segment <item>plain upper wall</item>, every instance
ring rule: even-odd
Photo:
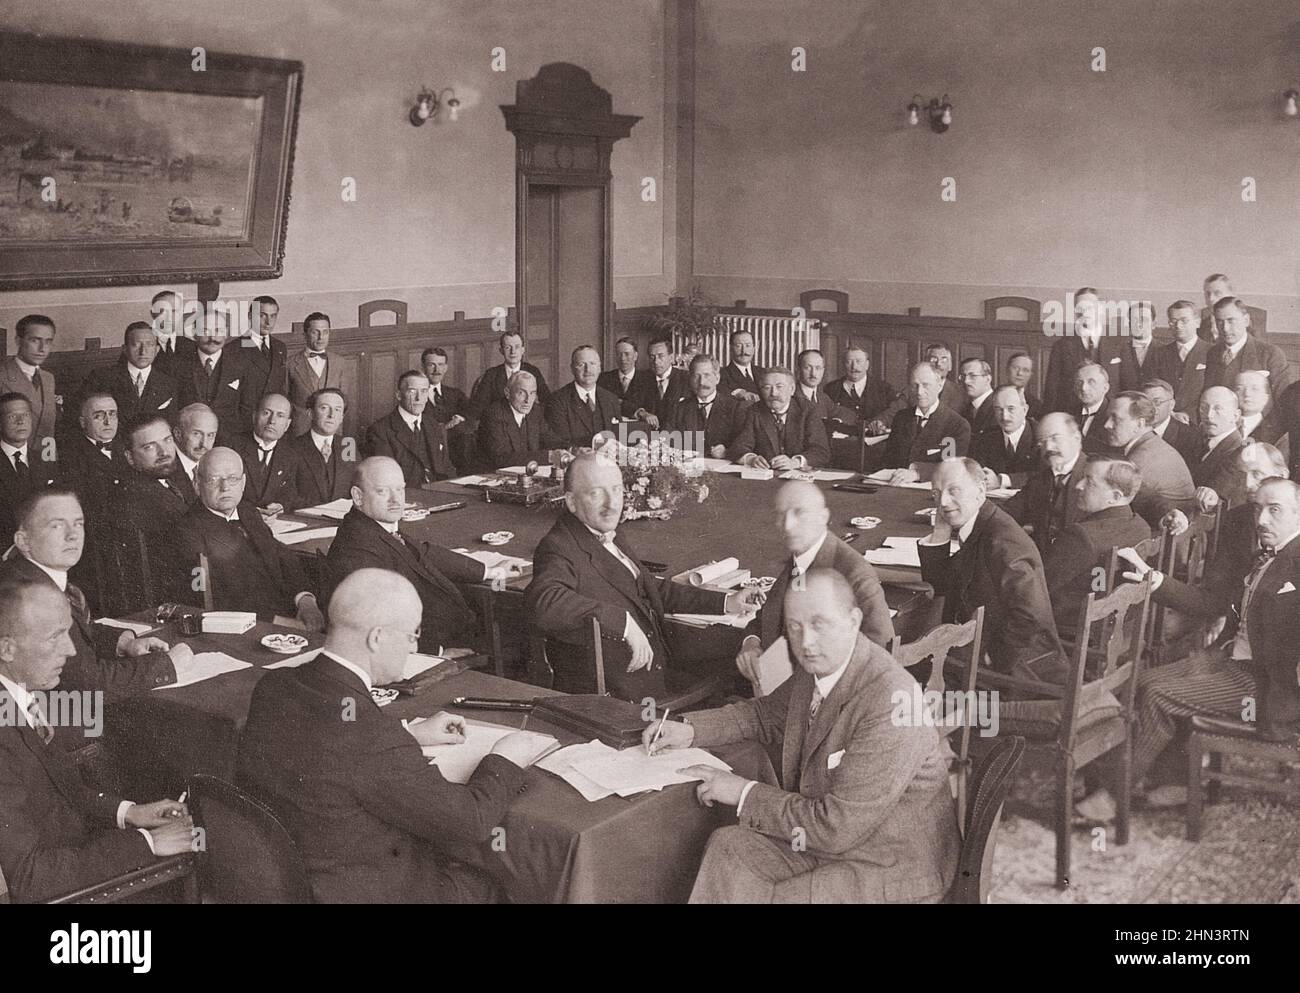
[[[359,303],[384,296],[408,301],[411,320],[447,320],[456,309],[475,317],[514,303],[515,142],[497,105],[514,103],[516,81],[532,77],[545,62],[568,61],[584,67],[613,97],[614,112],[642,116],[629,138],[616,142],[612,165],[615,297],[620,307],[663,303],[674,281],[665,275],[666,201],[664,110],[664,14],[659,1],[484,2],[477,0],[95,0],[7,0],[0,9],[0,28],[13,30],[292,59],[305,63],[282,279],[222,283],[222,296],[275,295],[281,304],[281,328],[317,309],[331,314],[335,326],[353,326]],[[105,347],[117,346],[129,321],[148,318],[148,302],[158,286],[0,293],[0,325],[9,328],[27,311],[47,312],[58,323],[58,348],[80,349],[86,336],[100,336]],[[459,122],[410,126],[406,115],[424,84],[441,89],[452,85],[463,104]],[[660,194],[654,203],[641,200],[641,177],[656,176]],[[341,181],[349,175],[357,180],[358,202],[343,203]],[[491,50],[506,49],[507,72],[490,71]]]
[[[1281,91],[1300,84],[1300,9],[1293,0],[1048,0],[1030,5],[1017,0],[887,0],[883,2],[708,0],[700,5],[696,60],[695,281],[716,301],[745,298],[753,306],[791,307],[802,289],[823,285],[849,291],[853,310],[978,316],[984,298],[1014,292],[1045,299],[1087,283],[1119,298],[1201,299],[1201,278],[1214,271],[1228,272],[1245,299],[1270,310],[1269,330],[1300,331],[1300,121],[1281,116]],[[905,107],[918,90],[924,98],[951,95],[955,121],[944,135],[904,124]],[[1242,203],[1241,182],[1248,175],[1257,181],[1258,203]],[[807,49],[807,72],[791,72],[791,49]],[[939,199],[944,176],[956,180],[957,202]],[[1095,46],[1105,47],[1106,72],[1089,71]]]

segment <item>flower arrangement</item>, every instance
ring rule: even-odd
[[[691,499],[698,503],[707,499],[709,494],[708,479],[709,474],[695,468],[693,453],[686,453],[658,439],[631,447],[611,438],[599,450],[600,455],[611,460],[620,467],[624,486],[622,521],[643,519],[668,520],[684,500]]]

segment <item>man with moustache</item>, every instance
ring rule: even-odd
[[[1078,488],[1085,464],[1081,459],[1082,437],[1077,424],[1068,414],[1055,412],[1045,415],[1037,425],[1036,438],[1042,461],[1038,469],[1030,473],[1023,489],[1004,504],[1003,509],[1029,533],[1042,554],[1046,554],[1062,529],[1077,520],[1080,515],[1077,502]]]
[[[946,406],[941,402],[942,383],[939,372],[931,362],[920,362],[911,370],[908,396],[912,406],[896,413],[888,439],[883,445],[882,467],[895,470],[887,481],[891,485],[918,481],[922,472],[929,473],[944,457],[965,455],[970,443],[971,431],[969,423],[954,409]]]
[[[318,506],[342,498],[350,493],[355,466],[355,454],[349,450],[351,440],[341,436],[347,401],[339,389],[323,388],[308,398],[311,417],[310,430],[286,443],[286,452],[291,458],[293,480],[291,486],[295,506],[286,509]]]
[[[245,497],[255,504],[263,516],[272,517],[297,504],[293,490],[294,472],[293,460],[288,452],[288,444],[280,444],[291,423],[292,408],[287,396],[271,393],[263,397],[255,414],[253,432],[234,439],[230,447],[241,456],[246,478]]]
[[[83,505],[97,517],[121,474],[127,469],[117,437],[119,426],[118,410],[114,398],[108,393],[93,391],[83,396],[78,416],[81,431],[61,442],[57,449],[59,474],[64,484],[75,490]]]
[[[686,372],[673,366],[673,355],[670,341],[666,339],[657,339],[650,344],[648,351],[651,362],[651,378],[647,381],[641,398],[642,404],[634,413],[635,417],[646,422],[652,430],[658,429],[668,413],[680,399],[691,394],[689,379]]]
[[[287,360],[288,395],[293,411],[290,433],[294,438],[309,429],[311,418],[308,403],[309,398],[321,388],[342,388],[342,362],[331,360],[328,348],[330,343],[331,325],[329,316],[320,312],[312,312],[303,320],[304,349]]]
[[[366,432],[366,454],[391,457],[401,465],[408,487],[420,488],[436,481],[455,477],[457,473],[450,457],[445,425],[428,411],[430,384],[424,374],[417,370],[408,370],[399,377],[395,397],[397,405],[391,412],[370,425]]]
[[[197,474],[199,498],[183,518],[175,543],[183,568],[195,574],[205,556],[208,570],[201,591],[194,591],[188,600],[203,605],[205,591],[215,609],[257,613],[267,620],[273,616],[296,617],[309,632],[323,629],[323,617],[293,549],[276,541],[254,505],[243,501],[246,478],[241,457],[230,448],[218,447],[203,455]]]
[[[1174,448],[1155,434],[1150,425],[1155,415],[1154,405],[1142,392],[1124,391],[1110,403],[1104,426],[1104,436],[1107,446],[1135,466],[1140,474],[1141,486],[1132,502],[1133,508],[1154,530],[1169,511],[1178,508],[1190,510],[1196,499],[1195,488],[1186,464]]]
[[[941,381],[940,403],[952,410],[959,411],[963,407],[965,398],[963,389],[951,377],[953,366],[953,355],[948,346],[941,343],[934,343],[926,346],[925,350],[926,360],[936,369]]]
[[[173,432],[176,443],[176,455],[182,480],[181,489],[188,505],[192,505],[197,499],[197,488],[196,473],[199,460],[215,446],[220,429],[220,425],[216,414],[204,404],[196,402],[188,405],[180,411]]]
[[[1097,363],[1084,363],[1077,369],[1074,378],[1077,416],[1084,442],[1085,451],[1101,452],[1107,443],[1105,437],[1105,422],[1108,415],[1110,399],[1110,382],[1105,368]]]
[[[195,338],[196,353],[178,368],[174,375],[177,382],[177,403],[182,407],[195,403],[206,404],[217,417],[224,432],[238,434],[251,429],[251,414],[246,414],[241,404],[241,386],[248,376],[246,361],[238,341],[231,345],[228,313],[214,308],[205,320],[204,326]]]
[[[479,422],[477,437],[477,448],[481,466],[489,471],[509,466],[526,465],[531,461],[543,462],[548,459],[550,450],[560,447],[537,404],[536,381],[530,373],[521,370],[510,377],[504,396],[488,406]]]
[[[878,417],[897,400],[896,390],[878,378],[869,376],[870,360],[865,348],[851,344],[845,348],[843,358],[844,375],[828,384],[824,390],[831,401],[844,410],[852,411],[856,416],[850,423],[871,422]],[[886,433],[882,430],[876,433]]]
[[[1197,429],[1174,415],[1176,399],[1173,387],[1163,379],[1152,379],[1142,384],[1142,391],[1151,401],[1155,409],[1153,429],[1154,433],[1172,446],[1182,457],[1189,468],[1198,457],[1201,440]]]
[[[15,508],[28,494],[53,484],[57,476],[56,449],[40,440],[33,440],[35,421],[30,400],[23,394],[12,392],[0,394],[0,544],[7,549],[11,543],[16,524],[13,514]]]
[[[1156,348],[1155,377],[1166,381],[1172,386],[1175,398],[1174,410],[1188,420],[1195,416],[1200,397],[1204,389],[1208,358],[1211,342],[1198,335],[1198,318],[1195,304],[1186,300],[1179,300],[1169,306],[1166,314],[1175,340]]]
[[[620,416],[620,401],[597,385],[601,367],[600,355],[593,346],[583,345],[574,349],[571,358],[572,381],[549,396],[544,405],[546,421],[560,447],[590,447],[596,434],[614,429]]]
[[[1039,464],[1035,435],[1035,424],[1027,418],[1028,407],[1019,388],[1010,385],[998,387],[988,400],[993,427],[974,438],[970,455],[984,468],[985,482],[988,489],[1009,488],[1020,489]]]
[[[761,403],[751,405],[746,413],[742,428],[727,453],[731,459],[744,465],[783,471],[791,469],[816,469],[829,464],[829,442],[824,425],[811,405],[795,394],[795,378],[787,369],[770,368],[764,370],[760,378]]]
[[[1237,461],[1244,443],[1238,428],[1240,420],[1239,402],[1235,393],[1225,387],[1217,386],[1208,388],[1202,396],[1199,408],[1199,421],[1203,442],[1198,460],[1190,466],[1200,509],[1208,511],[1222,502],[1240,502],[1244,496],[1245,480]]]
[[[1074,292],[1074,327],[1053,343],[1049,357],[1044,399],[1047,409],[1072,413],[1077,409],[1076,370],[1085,363],[1099,365],[1105,370],[1107,380],[1117,391],[1135,389],[1140,381],[1136,366],[1126,341],[1106,326],[1108,316],[1096,288],[1084,287]],[[1088,425],[1083,425],[1084,435],[1088,436]]]
[[[728,449],[734,444],[744,425],[748,409],[745,402],[719,390],[720,374],[717,359],[701,353],[691,360],[689,372],[691,395],[681,398],[669,412],[664,426],[666,431],[682,433],[682,445],[694,448],[701,434],[704,439],[704,455],[713,458],[726,458]]]
[[[749,404],[757,403],[759,399],[759,384],[763,369],[753,364],[755,349],[753,336],[748,331],[736,330],[729,335],[729,348],[730,360],[722,369],[720,379],[720,390]]]
[[[652,398],[653,391],[649,382],[655,376],[648,370],[637,369],[637,363],[639,354],[636,342],[633,338],[625,336],[618,339],[615,345],[615,368],[601,372],[596,384],[619,399],[623,416],[634,417],[637,410]]]
[[[129,325],[125,332],[121,359],[112,366],[97,371],[88,378],[88,392],[102,392],[110,394],[116,403],[120,422],[127,425],[144,413],[171,412],[174,407],[176,384],[172,378],[156,367],[158,340],[148,322],[138,321]]]

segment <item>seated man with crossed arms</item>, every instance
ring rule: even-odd
[[[812,569],[802,588],[791,586],[785,596],[785,630],[797,665],[792,676],[768,696],[688,715],[684,722],[659,720],[648,725],[642,739],[652,751],[693,746],[707,747],[745,740],[782,745],[781,788],[753,781],[703,765],[683,770],[701,779],[696,795],[706,807],[718,802],[737,809],[738,824],[717,829],[711,837],[690,899],[695,903],[939,902],[954,876],[960,843],[948,773],[949,751],[935,729],[920,721],[894,721],[895,697],[913,692],[915,682],[889,654],[860,633],[861,615],[848,581],[834,570]]]

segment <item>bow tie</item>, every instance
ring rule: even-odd
[[[306,356],[310,359],[319,358],[325,358],[326,354],[324,351],[308,351]]]
[[[1254,566],[1256,570],[1264,568],[1277,554],[1276,549],[1273,548],[1261,547],[1256,556],[1254,562]]]

